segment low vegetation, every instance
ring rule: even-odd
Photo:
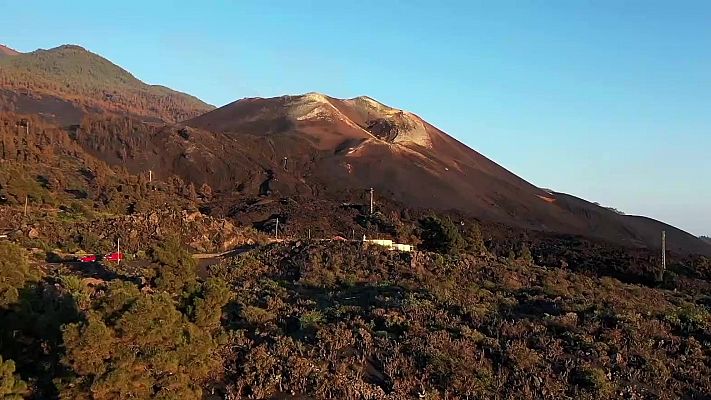
[[[476,398],[701,398],[711,390],[709,355],[711,316],[701,293],[689,290],[672,291],[622,282],[612,277],[588,276],[565,269],[535,266],[524,251],[513,259],[463,250],[457,254],[392,252],[349,242],[311,242],[266,245],[227,259],[198,274],[195,262],[176,240],[167,240],[147,254],[150,262],[138,268],[113,266],[114,279],[87,281],[70,272],[55,270],[34,276],[23,248],[3,243],[0,275],[12,291],[0,309],[2,372],[2,388],[8,395],[66,399],[159,398],[203,398],[212,393],[229,398],[292,398],[373,399],[422,397],[435,399]]]

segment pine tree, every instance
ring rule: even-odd
[[[521,250],[519,259],[520,258],[525,264],[529,265],[533,265],[534,261],[532,254],[527,244],[524,243]]]
[[[179,309],[177,303],[170,294],[165,292],[153,294],[141,292],[135,285],[125,282],[111,282],[106,293],[97,295],[85,320],[66,325],[62,331],[66,353],[63,362],[74,375],[58,386],[62,399],[86,398],[88,392],[94,399],[123,398],[143,399],[158,398],[201,398],[203,388],[211,373],[220,369],[222,363],[216,338],[221,332],[220,322],[222,308],[228,300],[226,285],[221,281],[209,281],[203,287],[196,314],[203,327],[190,321],[190,316]]]
[[[468,225],[466,233],[466,249],[470,252],[479,255],[477,254],[485,253],[487,249],[484,243],[482,234],[479,225],[476,223],[472,223]]]
[[[429,250],[445,254],[457,254],[465,247],[465,242],[456,226],[452,222],[449,218],[441,219],[435,216],[428,216],[420,221],[422,232],[421,236],[423,248]]]

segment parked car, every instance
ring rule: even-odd
[[[124,259],[124,254],[120,252],[113,252],[104,256],[104,260],[110,262],[116,262],[120,261]]]
[[[96,262],[97,260],[97,256],[94,254],[91,254],[80,257],[78,260],[83,263],[89,263]]]

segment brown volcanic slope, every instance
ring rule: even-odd
[[[192,96],[160,86],[145,84],[126,71],[105,59],[78,46],[65,45],[48,50],[39,50],[28,53],[17,53],[3,46],[0,52],[0,84],[0,111],[9,111],[30,114],[38,114],[62,124],[78,123],[77,116],[104,111],[119,113],[127,113],[146,118],[171,122],[182,121],[215,108]]]
[[[0,58],[8,56],[12,56],[20,54],[20,53],[15,50],[8,47],[0,44]]]
[[[663,223],[642,217],[624,216],[573,196],[545,191],[530,184],[411,113],[391,108],[366,97],[342,100],[315,93],[266,99],[259,98],[243,99],[185,122],[191,127],[221,135],[222,146],[238,143],[235,147],[255,158],[263,165],[267,187],[286,195],[311,191],[314,196],[337,197],[374,187],[377,193],[412,207],[463,210],[481,219],[544,231],[577,234],[637,247],[658,248],[660,230],[666,230],[674,251],[711,254],[711,247],[694,236]],[[228,185],[239,184],[226,174],[217,184]],[[288,157],[286,170],[282,169],[283,157]],[[242,159],[243,155],[235,154],[235,159]]]

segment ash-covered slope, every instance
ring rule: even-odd
[[[386,106],[368,97],[338,99],[315,93],[275,98],[253,98],[240,100],[185,122],[191,127],[220,134],[239,142],[251,137],[250,146],[257,146],[254,152],[268,155],[271,189],[287,194],[311,188],[315,196],[336,198],[343,193],[353,193],[372,187],[381,195],[412,207],[461,210],[485,220],[545,231],[578,234],[633,246],[654,248],[659,246],[658,239],[661,230],[668,230],[676,241],[676,249],[683,252],[711,253],[711,247],[695,237],[660,222],[624,216],[586,201],[563,194],[546,191],[532,185],[413,114]]]

